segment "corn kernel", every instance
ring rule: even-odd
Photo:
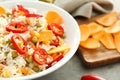
[[[31,36],[36,36],[38,39],[40,36],[39,32],[35,31],[30,31]]]
[[[4,70],[1,75],[3,75],[1,76],[7,78],[10,77],[11,74],[9,70]]]
[[[32,70],[28,70],[28,73],[29,75],[32,74]]]
[[[36,37],[39,38],[40,36],[40,34],[36,31],[34,31]]]

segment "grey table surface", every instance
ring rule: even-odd
[[[57,70],[45,76],[35,79],[33,80],[80,80],[81,76],[84,75],[91,74],[100,76],[106,79],[107,80],[120,80],[120,63],[117,63],[108,65],[101,67],[90,69],[85,68],[82,63],[80,58],[77,52],[76,53],[67,63]],[[120,3],[120,0],[113,0],[114,5],[114,9],[120,11],[120,5],[119,7]]]

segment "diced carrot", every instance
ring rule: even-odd
[[[36,35],[34,33],[34,31],[30,31],[30,35],[32,36]]]
[[[95,20],[100,24],[101,24],[105,26],[109,26],[113,24],[117,19],[117,15],[118,13],[114,11],[115,12],[112,12],[101,17]]]
[[[27,24],[30,25],[30,20],[31,19],[27,18],[25,19]]]
[[[62,17],[58,12],[51,10],[52,11],[48,11],[45,18],[46,18],[47,22],[50,23],[54,23],[61,24],[63,20]]]
[[[5,31],[4,30],[4,35],[6,35],[10,33],[11,32]]]
[[[35,51],[36,47],[32,42],[31,44],[32,47]]]
[[[26,51],[24,54],[25,57],[28,57],[29,55],[28,51],[27,53]]]
[[[4,67],[5,66],[0,65],[0,69],[1,71]]]
[[[100,38],[100,42],[108,49],[115,49],[116,48],[115,45],[112,34],[104,32],[106,33],[103,34],[105,35]]]
[[[85,48],[92,49],[96,49],[100,47],[100,45],[99,41],[93,38],[89,38],[85,41],[81,41],[80,43],[80,47],[81,46]]]
[[[32,40],[32,36],[30,37],[29,38],[28,36],[27,41],[31,41]]]
[[[105,29],[106,32],[109,33],[115,33],[120,31],[120,20],[117,21],[113,24],[110,26],[106,28]]]
[[[7,13],[6,12],[5,8],[1,6],[0,7],[0,15]]]
[[[48,41],[53,39],[53,32],[50,30],[47,30],[39,32],[40,34],[39,40],[37,41]]]
[[[89,27],[85,24],[81,25],[80,25],[81,37],[80,41],[84,41],[87,40],[87,39],[90,35],[90,31]]]
[[[88,26],[90,30],[90,34],[93,34],[103,30],[105,28],[103,26],[98,24],[94,22],[92,22],[88,24]]]
[[[23,75],[27,75],[28,74],[28,70],[24,67],[21,67],[21,71]]]

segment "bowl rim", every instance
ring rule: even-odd
[[[0,2],[0,4],[17,3],[27,3],[40,4],[49,6],[54,7],[57,9],[58,9],[66,14],[72,19],[73,19],[74,22],[72,22],[76,25],[74,26],[78,26],[75,28],[77,28],[76,32],[80,34],[77,34],[77,36],[78,36],[76,40],[76,44],[73,44],[76,46],[72,49],[74,50],[71,50],[71,55],[70,53],[68,57],[67,55],[67,58],[64,57],[61,61],[57,62],[58,63],[53,66],[41,72],[26,76],[17,77],[9,78],[0,78],[0,80],[9,80],[7,79],[14,80],[24,80],[33,79],[44,76],[53,72],[61,67],[70,60],[77,50],[80,42],[80,36],[81,38],[80,33],[79,26],[75,20],[68,12],[61,8],[53,4],[48,3],[40,1],[35,1],[29,0],[31,1],[27,0],[25,1],[21,0],[18,0],[20,1],[16,0],[15,1],[13,0],[9,1],[6,1]]]

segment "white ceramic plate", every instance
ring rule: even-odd
[[[9,10],[16,6],[17,3],[19,3],[23,5],[25,7],[32,8],[36,8],[38,12],[43,13],[48,11],[49,10],[55,10],[60,13],[60,14],[63,18],[63,22],[65,23],[63,23],[66,35],[67,36],[65,41],[67,41],[65,42],[71,46],[71,50],[67,53],[63,59],[58,62],[58,63],[51,67],[46,70],[43,71],[32,75],[22,77],[12,78],[7,78],[11,80],[11,79],[14,80],[23,80],[28,79],[28,80],[43,76],[48,74],[56,70],[62,66],[71,59],[71,58],[75,53],[79,45],[80,39],[80,32],[79,27],[77,23],[71,15],[62,9],[54,5],[42,2],[34,1],[25,1],[20,0],[16,1],[9,1],[1,2],[0,5],[4,6],[5,8]],[[1,77],[0,79],[1,80]]]

